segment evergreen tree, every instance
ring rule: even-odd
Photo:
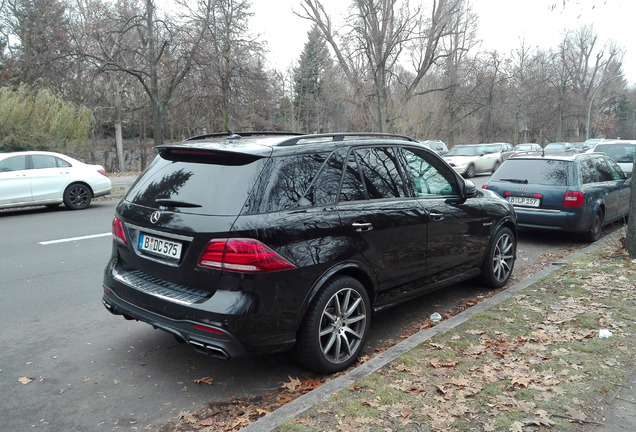
[[[303,132],[322,132],[324,117],[322,108],[325,102],[324,83],[325,74],[330,62],[330,55],[320,30],[315,24],[308,33],[308,39],[300,56],[298,66],[293,70],[294,88],[294,95],[295,123]]]

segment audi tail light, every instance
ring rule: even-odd
[[[584,205],[584,195],[582,192],[574,191],[567,191],[564,198],[563,205],[565,207],[580,207]]]

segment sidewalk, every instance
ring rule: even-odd
[[[137,175],[122,175],[124,176],[111,175],[109,177],[111,181],[113,191],[112,196],[122,196],[127,191],[137,178]]]
[[[389,421],[389,427],[412,431],[449,430],[465,430],[461,429],[429,429],[426,421],[409,421],[412,413],[419,414],[419,420],[426,417],[426,411],[430,406],[410,406],[403,404],[399,394],[399,390],[392,390],[396,382],[393,372],[407,370],[418,350],[433,337],[456,330],[458,326],[471,323],[471,319],[512,298],[533,298],[523,290],[535,289],[548,276],[559,275],[559,270],[574,262],[585,270],[585,265],[576,263],[611,242],[617,243],[618,234],[614,234],[558,262],[536,275],[429,329],[417,333],[344,375],[330,381],[241,429],[242,432],[290,431],[318,432],[324,430],[346,431],[351,430],[389,430],[378,426],[382,416],[394,416]],[[598,369],[611,369],[624,377],[615,381],[603,382],[600,390],[590,386],[584,387],[585,391],[595,392],[591,400],[598,399],[598,394],[605,392],[604,400],[588,408],[593,412],[595,419],[571,408],[566,415],[554,415],[551,419],[571,422],[560,428],[552,426],[557,422],[549,419],[544,410],[535,409],[535,417],[529,423],[517,422],[505,428],[495,427],[482,429],[479,424],[471,425],[470,430],[508,430],[515,431],[538,430],[540,426],[545,430],[565,430],[596,432],[636,431],[636,377],[634,365],[634,350],[626,354],[628,361],[616,362],[608,358],[604,362],[598,361]],[[587,334],[580,339],[586,344],[595,344],[603,348],[622,350],[621,338],[626,337],[633,342],[635,335],[628,330],[612,327],[613,339],[601,339]],[[622,290],[630,307],[627,319],[634,323],[634,307],[636,303],[633,274],[627,262],[627,287]],[[523,393],[524,386],[530,390],[534,381],[543,384],[539,379],[557,379],[548,375],[534,375],[528,381],[512,379],[512,387]],[[406,374],[408,380],[421,380],[417,374],[423,367],[421,361],[411,375]],[[573,380],[580,380],[584,386],[588,379],[595,380],[593,376],[575,376]],[[356,405],[355,398],[366,391],[369,398]],[[387,388],[397,402],[385,403]],[[451,389],[438,390],[440,400]],[[402,406],[401,412],[391,412],[392,405]],[[600,265],[600,259],[586,265],[593,268]],[[557,357],[557,353],[545,353],[546,358]],[[554,396],[550,393],[555,387],[548,387],[547,398]],[[576,369],[576,361],[566,366]],[[609,281],[618,275],[605,275]],[[581,392],[580,399],[584,401],[587,395]],[[579,394],[571,404],[576,407]],[[424,380],[416,383],[423,386],[428,383]],[[592,280],[581,283],[601,284]],[[555,375],[560,379],[564,379],[556,370]],[[468,381],[466,387],[472,386],[474,382]],[[506,410],[505,405],[501,410],[501,415]],[[478,418],[480,413],[471,413]],[[477,397],[478,389],[472,394]]]

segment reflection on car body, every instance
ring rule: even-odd
[[[504,159],[503,155],[512,150],[512,145],[508,143],[492,143],[490,144],[476,144],[456,145],[443,157],[455,171],[467,178],[472,178],[474,175],[484,173],[494,173]]]

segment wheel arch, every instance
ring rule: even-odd
[[[71,182],[64,188],[62,196],[64,196],[64,193],[70,188],[76,185],[83,185],[87,187],[91,194],[91,198],[94,198],[94,191],[90,184],[84,181],[80,180],[75,180]]]
[[[358,264],[353,262],[347,262],[331,268],[318,278],[307,295],[298,313],[296,321],[296,328],[299,328],[306,314],[309,307],[323,287],[336,277],[343,276],[349,276],[359,281],[364,287],[367,293],[372,309],[376,297],[377,289],[377,285],[374,279],[369,272]]]

